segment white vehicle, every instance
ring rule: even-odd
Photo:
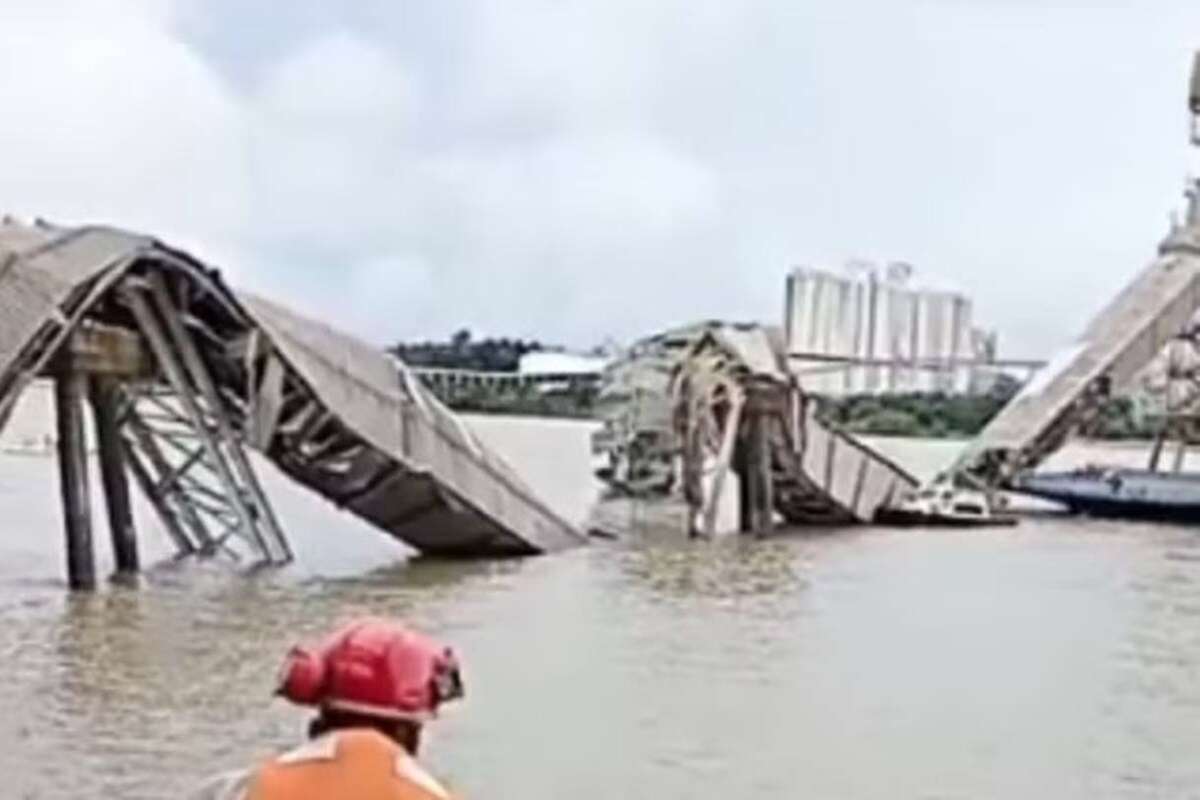
[[[947,482],[936,482],[919,490],[906,494],[897,505],[880,510],[876,522],[886,525],[942,527],[963,527],[1009,525],[1017,524],[1016,516],[995,510],[1005,504],[1002,498],[990,498],[985,492],[974,489],[956,487]]]

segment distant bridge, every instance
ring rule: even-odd
[[[602,372],[534,372],[469,370],[448,368],[410,366],[408,370],[442,398],[452,397],[459,393],[479,388],[497,391],[523,390],[532,388],[549,389],[599,386],[602,378]]]
[[[908,359],[900,358],[873,358],[812,352],[792,352],[787,355],[792,371],[803,380],[804,375],[838,372],[858,367],[900,369],[908,371],[946,372],[964,368],[993,371],[1015,371],[1024,373],[1027,380],[1047,366],[1047,361],[1035,359],[929,358]]]
[[[92,588],[95,579],[83,418],[86,400],[92,405],[117,569],[134,572],[139,566],[126,476],[132,474],[181,554],[228,551],[266,563],[284,563],[293,557],[284,531],[244,451],[257,449],[294,480],[423,553],[451,556],[529,555],[582,544],[585,535],[554,512],[455,415],[444,407],[402,363],[362,342],[263,299],[231,290],[206,264],[148,237],[110,228],[25,225],[0,220],[0,428],[25,387],[40,375],[55,379],[59,460],[67,538],[68,577],[73,588]]]

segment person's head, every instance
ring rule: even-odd
[[[287,656],[278,693],[297,704],[319,708],[319,714],[311,723],[309,733],[315,737],[331,731],[353,728],[370,728],[388,736],[414,755],[418,749],[422,725],[436,716],[441,703],[462,697],[463,687],[457,660],[451,650],[394,622],[366,619],[341,627],[316,648],[295,647]]]

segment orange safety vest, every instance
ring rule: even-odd
[[[269,762],[250,775],[246,785],[245,800],[450,800],[450,794],[433,778],[398,744],[376,731],[364,729],[331,732]]]

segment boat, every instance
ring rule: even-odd
[[[999,507],[1003,501],[995,502],[989,501],[989,495],[978,490],[937,483],[906,495],[897,503],[885,506],[878,511],[875,518],[876,524],[894,527],[937,527],[964,528],[1010,526],[1017,524],[1017,517]]]
[[[1200,522],[1200,474],[1111,467],[1087,466],[1073,471],[1032,474],[1018,477],[1011,488],[1016,492],[1062,504],[1071,512],[1095,517],[1183,522]]]
[[[1200,473],[1184,471],[1190,446],[1195,442],[1200,404],[1200,314],[1192,317],[1148,366],[1142,377],[1142,385],[1147,397],[1155,398],[1164,410],[1145,469],[1092,464],[1068,471],[1020,473],[1012,479],[1010,488],[1016,492],[1061,504],[1070,512],[1094,517],[1191,523],[1200,522]],[[1168,442],[1174,450],[1173,469],[1161,468]]]

